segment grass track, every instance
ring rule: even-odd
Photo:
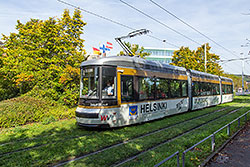
[[[181,122],[196,116],[204,114],[229,106],[240,105],[249,102],[250,98],[248,97],[237,97],[234,102],[225,104],[218,106],[197,111],[169,117],[159,120],[139,125],[103,131],[93,131],[85,129],[79,129],[75,124],[75,120],[64,120],[52,123],[47,125],[37,124],[28,125],[21,127],[6,129],[2,129],[0,132],[0,154],[17,150],[26,147],[31,147],[38,144],[47,144],[47,145],[34,149],[18,152],[3,156],[0,155],[0,165],[9,166],[45,166],[49,164],[53,164],[85,154],[101,149],[110,145],[129,140],[152,131]],[[124,146],[126,151],[121,151],[124,149],[110,150],[104,154],[94,155],[67,165],[71,166],[104,166],[108,166],[114,162],[121,161],[124,157],[128,157],[148,148],[156,143],[158,143],[167,137],[173,136],[180,133],[187,128],[193,126],[191,122],[183,126],[183,125],[163,133],[163,136],[155,134],[153,138],[147,137],[136,140]],[[139,166],[145,166],[144,161],[151,166],[161,160],[159,157],[163,158],[170,154],[167,153],[175,152],[179,146],[172,143],[167,149],[160,151],[151,151],[145,154],[151,156],[152,162],[150,161],[141,160],[138,158],[125,165]],[[179,140],[181,144],[183,141],[191,141],[184,138]],[[54,141],[60,141],[64,139],[64,142],[60,142],[49,144]],[[75,137],[77,136],[84,136],[79,138],[69,139],[71,137]],[[225,120],[220,123],[225,125],[227,120]],[[223,114],[225,111],[214,114]],[[196,162],[195,156],[192,161],[192,162]],[[240,112],[237,112],[231,116],[236,115]],[[207,119],[212,119],[214,118],[207,117]],[[207,134],[205,131],[203,136]],[[176,149],[168,149],[172,147]],[[166,144],[167,147],[170,144]],[[191,142],[196,141],[196,139]]]

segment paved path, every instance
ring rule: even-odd
[[[250,167],[250,122],[248,122],[247,126],[234,137],[234,139],[227,144],[224,149],[223,149],[208,163],[207,167]]]

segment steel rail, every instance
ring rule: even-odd
[[[225,107],[225,108],[208,113],[201,116],[198,116],[194,118],[192,118],[186,121],[177,123],[177,124],[172,125],[165,128],[160,129],[146,134],[135,138],[118,143],[107,147],[96,151],[88,154],[83,155],[79,157],[78,157],[68,160],[61,162],[60,162],[57,164],[53,166],[56,167],[64,165],[74,161],[76,161],[90,156],[93,155],[100,153],[109,149],[117,147],[122,145],[133,141],[141,138],[155,134],[160,132],[164,130],[166,130],[180,124],[188,122],[188,121],[198,119],[204,117],[208,115],[216,112],[225,110],[231,107]],[[198,127],[194,127],[196,128],[191,128],[191,131],[197,129]],[[172,141],[173,139],[168,139],[166,143]],[[175,136],[174,139],[183,135],[185,134],[181,134],[182,135]],[[237,109],[235,110],[239,110],[243,108],[244,106]],[[150,151],[152,149],[150,147],[148,150],[145,151]],[[234,109],[233,111],[229,111],[229,113],[235,111]],[[219,117],[223,117],[225,115],[223,115]],[[137,157],[137,156],[131,159],[131,160]],[[216,120],[214,119],[209,122]],[[198,126],[200,127],[201,125]],[[185,133],[186,135],[186,132],[184,132]],[[208,121],[207,123],[209,123]],[[141,154],[142,152],[141,153],[138,154]],[[116,166],[115,164],[114,166]]]
[[[243,107],[245,106],[241,107],[226,114],[227,115],[222,115],[217,117],[212,120],[208,121],[207,122],[190,129],[191,130],[189,130],[185,132],[180,135],[175,136],[160,143],[152,147],[137,154],[136,155],[126,159],[118,163],[111,165],[114,167],[115,167],[125,164],[125,163],[130,161],[146,153],[147,152],[151,151],[155,149],[172,141],[178,138],[183,136],[184,135],[188,134],[193,131],[199,128],[204,126],[209,123],[213,122],[218,119],[224,116],[229,115],[243,108],[245,108]],[[247,105],[246,103],[245,107]]]
[[[217,112],[223,111],[230,108],[231,107],[227,107],[214,111],[201,115],[185,120],[186,121],[181,121],[177,123],[173,124],[169,126],[164,127],[150,132],[136,137],[128,140],[126,140],[117,144],[114,145],[119,146],[118,144],[122,144],[133,141],[134,140],[142,138],[153,134],[158,133],[164,130],[166,130],[180,124],[185,123],[189,121],[201,118],[214,113]],[[26,151],[37,148],[44,146],[46,146],[50,144],[53,144],[66,141],[68,140],[80,138],[85,136],[89,136],[93,134],[85,134],[85,135],[70,137],[62,140],[52,141],[48,143],[44,144],[37,144],[33,146],[22,148],[18,149],[14,151],[11,151],[3,153],[0,154],[0,157],[2,157],[6,155],[8,155],[19,152]],[[27,141],[32,141],[30,140],[24,140]],[[21,139],[20,141],[17,142],[21,142]],[[13,143],[14,145],[14,142],[10,142]],[[35,139],[37,139],[36,137]]]

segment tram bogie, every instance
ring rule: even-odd
[[[180,113],[220,104],[221,103],[228,102],[233,100],[232,90],[233,84],[231,79],[217,76],[192,70],[187,70],[181,67],[177,67],[158,62],[149,61],[137,57],[117,56],[115,57],[109,57],[96,60],[92,60],[86,61],[81,64],[81,80],[79,105],[76,111],[76,118],[79,125],[93,127],[117,127],[129,125],[148,121],[161,118],[166,116]]]

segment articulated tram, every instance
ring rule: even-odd
[[[77,123],[82,126],[93,127],[117,127],[129,125],[148,121],[161,118],[166,116],[185,112],[211,106],[217,105],[221,103],[229,102],[233,100],[233,83],[231,79],[197,71],[169,65],[163,63],[151,61],[136,57],[122,56],[116,56],[114,57],[108,57],[100,59],[90,60],[83,62],[80,67],[81,69],[80,96],[79,105],[76,110],[76,115]]]

